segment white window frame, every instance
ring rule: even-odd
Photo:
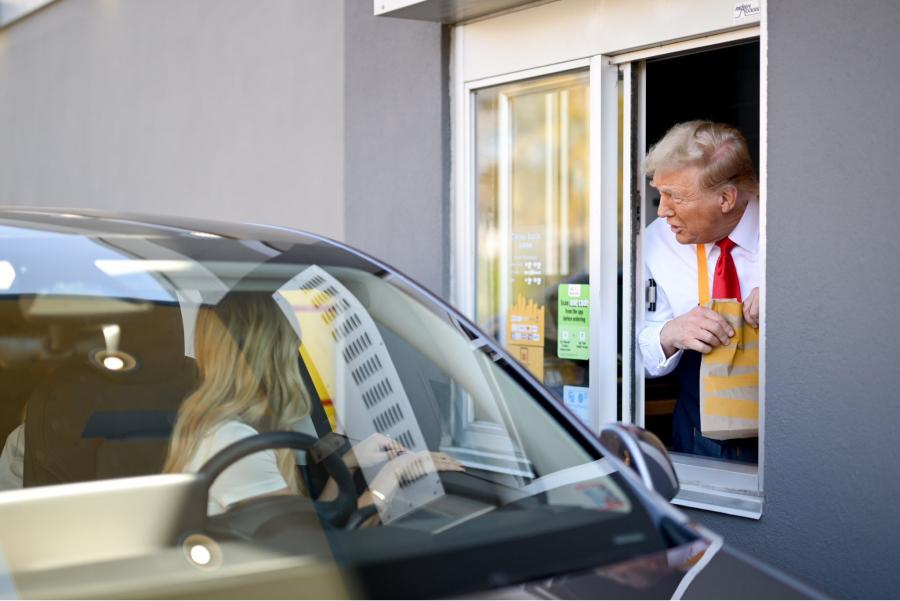
[[[454,163],[454,239],[456,243],[453,255],[452,286],[455,304],[469,317],[474,317],[475,304],[476,259],[471,249],[475,248],[476,212],[476,195],[474,175],[476,109],[474,105],[474,93],[478,90],[527,79],[581,70],[589,72],[590,88],[589,102],[590,122],[590,173],[589,206],[600,208],[590,211],[589,273],[591,284],[592,318],[590,328],[591,347],[594,351],[589,365],[590,425],[597,432],[601,425],[617,419],[616,343],[607,334],[615,331],[618,302],[616,291],[617,267],[617,164],[603,159],[617,154],[617,128],[616,67],[604,56],[595,56],[473,81],[461,82],[457,90],[456,122],[464,125],[455,130],[456,153]]]
[[[454,98],[462,100],[455,103],[454,122],[465,126],[454,128],[454,161],[453,194],[455,206],[453,228],[456,245],[453,249],[451,279],[455,305],[467,316],[475,319],[475,288],[477,263],[474,253],[468,251],[476,247],[477,217],[475,175],[475,120],[477,112],[475,104],[475,91],[525,79],[589,69],[590,60],[579,60],[556,65],[468,82],[458,82]],[[502,425],[476,420],[472,404],[467,402],[462,410],[453,416],[454,435],[461,443],[461,447],[450,449],[458,456],[464,456],[468,465],[517,476],[529,475],[530,471],[522,457],[510,454],[507,448],[508,434]],[[501,154],[508,151],[501,140]],[[462,29],[457,27],[453,31],[459,37]],[[502,105],[500,119],[504,118]],[[475,452],[472,448],[482,449]]]
[[[644,59],[761,37],[761,30],[758,26],[744,29],[612,56],[611,63],[619,66],[623,73],[624,96],[623,169],[624,210],[631,210],[630,190],[636,173],[640,197],[639,226],[632,232],[630,217],[623,220],[623,289],[627,295],[634,283],[634,323],[629,323],[630,313],[626,298],[623,314],[623,421],[631,421],[641,426],[645,425],[644,384],[644,369],[639,352],[635,350],[633,334],[642,326],[645,307],[642,244],[638,242],[633,258],[627,250],[633,235],[639,239],[645,227],[646,180],[640,165],[631,165],[632,111],[640,115],[636,121],[638,147],[646,147],[644,127],[645,102]],[[757,466],[678,453],[672,453],[672,459],[681,482],[681,491],[674,500],[675,504],[756,519],[762,517],[764,502],[763,494],[765,399],[765,346],[763,342],[760,363],[760,419],[759,462]],[[760,120],[760,172],[765,175],[765,94],[761,77]],[[765,220],[761,217],[760,296],[765,297]],[[632,107],[632,71],[640,84],[634,99],[636,107]],[[765,214],[765,181],[760,186],[761,215]],[[761,319],[761,339],[765,341],[765,319]],[[634,412],[631,416],[631,399],[635,399]],[[627,369],[628,365],[634,365],[634,371]],[[764,61],[760,62],[760,69],[764,70]]]
[[[465,27],[454,27],[451,70],[452,86],[452,212],[451,287],[455,304],[468,316],[474,316],[475,282],[475,250],[476,199],[473,176],[474,144],[474,112],[472,92],[479,88],[586,67],[591,69],[591,180],[590,207],[601,207],[600,211],[591,210],[590,278],[602,286],[592,286],[592,307],[609,307],[615,332],[616,286],[601,285],[601,261],[613,261],[612,275],[615,279],[616,245],[616,179],[617,161],[603,158],[616,155],[617,133],[616,71],[622,68],[625,101],[630,104],[631,69],[636,69],[642,78],[642,61],[649,58],[754,38],[760,38],[760,267],[761,337],[759,398],[760,402],[759,465],[755,466],[680,454],[672,456],[682,486],[674,504],[755,519],[762,517],[764,505],[765,421],[765,352],[767,131],[766,78],[767,19],[765,10],[760,23],[724,32],[700,36],[634,51],[612,52],[466,82],[462,76],[465,36]],[[642,210],[639,231],[633,231],[630,218],[623,221],[623,357],[622,420],[644,425],[644,375],[639,352],[634,352],[634,335],[644,315],[642,246],[638,242],[634,256],[629,252],[632,236],[640,236],[645,224]],[[599,406],[601,375],[605,372],[615,400],[615,346],[610,357],[592,355],[590,376],[592,405],[597,407],[590,420],[596,431],[601,423],[616,420],[616,405]],[[623,191],[630,190],[631,119],[626,105],[623,138],[624,175]],[[591,348],[603,348],[602,333],[609,330],[609,314],[591,319]],[[644,177],[640,176],[641,198],[646,198]],[[601,218],[612,204],[612,219]],[[639,110],[642,116],[644,99],[638,95]],[[607,292],[603,299],[599,298],[601,288]],[[633,301],[634,321],[629,319]],[[644,132],[637,132],[642,145]],[[636,298],[629,298],[633,286]],[[637,401],[632,412],[631,398]],[[626,195],[625,208],[631,206]]]

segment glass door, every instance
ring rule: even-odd
[[[589,162],[589,71],[581,70],[483,88],[474,92],[475,132],[474,150],[476,222],[475,317],[480,326],[504,345],[531,373],[559,395],[574,412],[588,422],[590,337],[589,224],[590,167]]]

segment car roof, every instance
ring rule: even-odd
[[[222,256],[223,246],[219,245],[215,252],[223,259],[240,260],[244,258],[258,259],[258,254],[251,252],[252,244],[243,246],[232,242],[254,243],[259,242],[280,254],[289,249],[283,258],[303,262],[331,264],[337,266],[355,267],[371,273],[389,273],[422,292],[446,308],[446,304],[420,284],[390,265],[348,244],[314,233],[293,228],[266,224],[230,222],[220,220],[79,208],[0,206],[0,241],[25,237],[81,236],[88,238],[144,238],[173,249],[189,258],[200,261],[209,259],[210,245],[195,244],[207,239],[219,238],[224,242],[230,242],[228,251]],[[142,254],[129,248],[137,259]]]
[[[263,224],[230,222],[211,219],[169,216],[122,211],[108,211],[93,209],[9,206],[0,206],[0,221],[22,225],[27,224],[46,231],[62,233],[101,234],[122,234],[154,236],[179,233],[205,233],[227,238],[248,239],[285,239],[296,242],[298,236],[314,241],[319,241],[346,246],[326,237],[296,229]]]

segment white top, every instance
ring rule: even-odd
[[[646,373],[650,378],[668,374],[676,367],[683,353],[681,349],[667,359],[660,343],[660,332],[665,323],[686,313],[699,304],[697,257],[695,245],[679,243],[664,218],[659,218],[646,227],[646,237],[644,245],[646,277],[656,280],[657,290],[656,311],[645,311],[644,326],[638,337]],[[760,277],[759,256],[759,200],[753,199],[748,204],[739,222],[728,236],[737,244],[731,252],[738,274],[742,298],[746,299],[753,289],[759,286]],[[713,289],[715,266],[720,254],[719,248],[712,243],[705,245],[708,264],[709,290]]]
[[[250,498],[270,494],[288,487],[278,468],[275,451],[270,449],[252,454],[236,462],[224,470],[210,487],[208,507],[208,516],[222,513],[232,504]],[[196,472],[214,455],[234,442],[258,434],[258,431],[240,421],[230,420],[219,425],[204,436],[193,456],[186,466],[186,471]],[[307,417],[296,424],[294,430],[315,436],[315,432],[311,420]]]
[[[7,438],[0,457],[0,491],[13,489],[22,488],[23,484],[23,467],[25,446],[24,435],[24,424],[21,424],[11,432]]]
[[[236,462],[223,471],[210,487],[208,507],[208,515],[222,514],[229,505],[248,498],[269,494],[288,487],[278,468],[274,450],[267,450],[252,454]],[[214,455],[234,442],[258,434],[257,430],[241,422],[232,420],[222,423],[204,436],[193,456],[186,466],[186,471],[196,472]]]
[[[209,516],[221,513],[231,504],[249,498],[267,494],[286,488],[287,484],[278,469],[274,450],[267,450],[245,457],[226,469],[211,486],[208,507]],[[206,435],[200,443],[186,470],[196,472],[208,459],[232,443],[258,433],[255,429],[241,422],[234,420],[223,423]],[[0,491],[22,488],[25,445],[24,438],[24,423],[20,425],[9,434],[0,456]],[[312,420],[308,416],[295,424],[295,431],[317,437]],[[295,455],[298,464],[303,465],[306,461],[304,452],[298,451]]]

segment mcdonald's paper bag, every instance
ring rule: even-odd
[[[712,300],[708,306],[723,316],[734,329],[735,335],[727,346],[715,347],[710,353],[703,355],[700,368],[700,385],[699,395],[702,434],[706,437],[721,440],[758,436],[759,406],[758,384],[759,346],[759,331],[743,321],[742,303],[732,300]]]

